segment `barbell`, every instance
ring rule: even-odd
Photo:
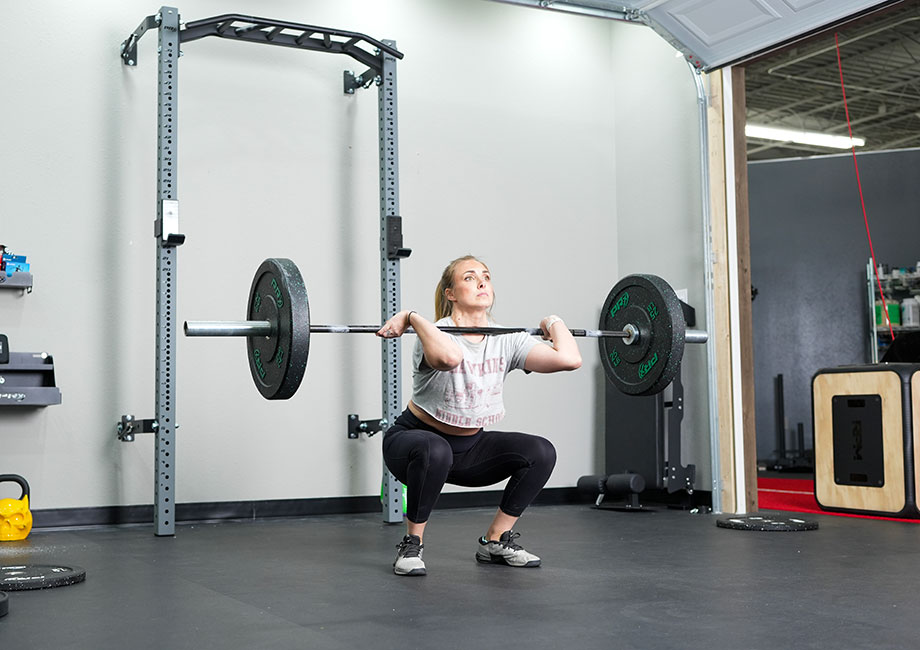
[[[185,321],[184,334],[190,337],[246,337],[247,355],[252,378],[260,393],[267,399],[288,399],[296,393],[304,376],[309,354],[311,333],[377,333],[381,325],[311,325],[308,295],[301,273],[293,261],[285,258],[269,258],[260,265],[252,281],[245,321]],[[573,336],[598,338],[602,366],[606,377],[621,392],[639,396],[660,393],[671,383],[679,369],[685,343],[702,343],[708,340],[707,331],[687,330],[680,301],[668,283],[655,275],[637,274],[625,277],[613,286],[603,305],[598,329],[569,329]],[[541,328],[507,327],[439,327],[443,331],[453,334],[498,335],[519,332],[542,336]]]

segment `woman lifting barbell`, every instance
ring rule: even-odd
[[[413,310],[402,310],[386,322],[376,334],[385,338],[400,337],[411,325],[418,337],[413,356],[413,393],[406,409],[384,435],[383,452],[386,465],[396,478],[407,486],[407,533],[397,547],[394,572],[399,575],[425,575],[426,569],[422,558],[424,529],[445,483],[478,488],[508,479],[499,507],[485,535],[479,538],[476,560],[517,567],[539,567],[541,559],[520,546],[512,527],[544,486],[555,466],[556,452],[551,442],[539,436],[524,433],[486,430],[504,417],[502,389],[505,376],[514,369],[544,373],[578,369],[582,360],[574,338],[559,316],[548,316],[539,323],[544,337],[552,345],[542,344],[525,332],[496,335],[470,334],[454,335],[441,331],[437,326],[485,327],[493,325],[491,315],[494,295],[489,268],[472,255],[453,260],[443,271],[435,296],[436,323],[430,322]]]

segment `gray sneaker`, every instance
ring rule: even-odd
[[[396,547],[398,551],[396,560],[394,562],[394,573],[398,575],[415,576],[426,575],[426,569],[422,557],[423,546],[419,537],[414,535],[406,535],[400,543]]]
[[[484,536],[479,539],[479,547],[476,553],[476,560],[483,563],[504,564],[515,567],[539,567],[542,560],[537,556],[528,552],[514,541],[521,535],[510,530],[502,533],[499,540],[486,540]]]

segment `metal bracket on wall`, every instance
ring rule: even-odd
[[[137,44],[141,37],[150,29],[158,28],[161,21],[161,14],[158,14],[146,17],[134,31],[121,45],[121,57],[125,65],[136,66],[137,60]]]
[[[389,424],[387,420],[383,418],[379,419],[365,420],[360,420],[359,414],[349,414],[347,422],[347,433],[349,439],[358,439],[361,433],[366,433],[369,437],[387,428]]]
[[[369,68],[360,75],[356,76],[354,72],[350,70],[343,71],[344,94],[354,94],[360,88],[366,89],[375,84],[379,86],[382,84],[382,77],[373,69]]]
[[[123,442],[133,442],[135,439],[135,434],[148,433],[156,433],[159,428],[158,422],[154,419],[150,419],[136,420],[133,415],[122,415],[120,422],[116,425],[117,439]]]

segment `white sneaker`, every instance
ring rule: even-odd
[[[422,557],[423,546],[418,536],[412,535],[406,535],[397,547],[397,557],[393,564],[394,568],[394,573],[398,575],[413,576],[426,575],[426,569]]]
[[[476,553],[476,560],[483,563],[504,564],[515,567],[539,567],[542,560],[537,556],[528,552],[514,541],[520,534],[510,530],[502,533],[499,540],[486,540],[484,536],[479,539],[479,547]]]

